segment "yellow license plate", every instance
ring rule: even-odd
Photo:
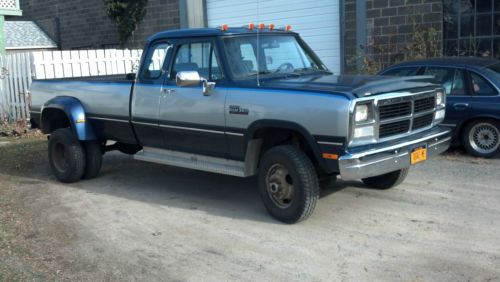
[[[411,153],[411,163],[412,165],[425,161],[427,158],[427,148],[425,147],[421,147],[414,149]]]

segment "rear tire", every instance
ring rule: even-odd
[[[409,167],[400,170],[381,175],[362,179],[363,182],[370,187],[378,189],[389,189],[396,186],[400,184],[404,181],[407,176],[409,171]]]
[[[84,174],[86,161],[84,149],[81,144],[75,136],[70,128],[56,129],[51,135],[48,144],[48,154],[50,166],[56,178],[61,182],[68,183],[79,181]]]
[[[319,197],[319,189],[317,173],[309,158],[300,150],[292,146],[282,145],[271,149],[265,153],[260,163],[258,180],[261,197],[268,212],[276,219],[289,224],[298,222],[307,219],[313,212]]]
[[[89,141],[84,143],[85,154],[86,164],[84,173],[81,179],[90,179],[94,178],[98,176],[101,169],[102,163],[102,148],[100,142],[96,141]]]
[[[494,157],[500,154],[500,126],[498,121],[487,119],[480,119],[467,124],[462,132],[461,140],[464,147],[469,154],[476,157],[489,158]]]

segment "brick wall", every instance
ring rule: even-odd
[[[356,41],[356,0],[344,0],[344,26],[343,24],[344,32],[343,38],[344,52],[344,73],[355,73],[356,71],[357,50]]]
[[[105,7],[104,0],[21,0],[20,3],[23,14],[22,18],[16,17],[9,18],[9,20],[33,20],[64,49],[99,48],[107,48],[118,47],[119,43],[116,27],[114,22],[107,17]],[[179,9],[178,0],[149,0],[145,17],[136,31],[126,44],[127,48],[142,48],[147,38],[153,33],[164,30],[179,28]]]
[[[443,19],[442,0],[367,0],[366,22],[367,26],[367,38],[366,55],[382,67],[385,67],[396,62],[412,58],[418,48],[412,44],[422,42],[415,39],[416,34],[424,35],[433,28],[435,31],[437,42],[433,42],[440,51],[442,48],[442,23]]]

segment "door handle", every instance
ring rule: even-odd
[[[162,93],[165,98],[166,96],[175,92],[175,90],[166,88],[164,88],[163,90],[162,88]]]
[[[470,107],[471,106],[467,103],[457,103],[453,104],[454,109],[459,110],[463,110]]]

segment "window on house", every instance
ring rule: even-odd
[[[443,36],[444,42],[443,46],[445,55],[456,56],[489,56],[500,57],[500,0],[443,0]]]

